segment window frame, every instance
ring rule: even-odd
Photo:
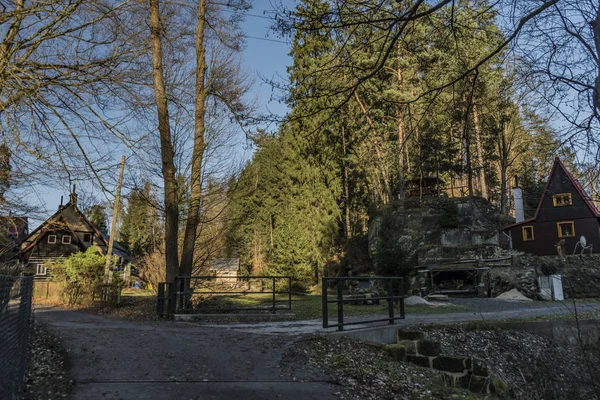
[[[38,276],[47,276],[47,269],[43,263],[40,263],[36,264],[36,271],[35,275]],[[40,267],[43,268],[43,273],[40,273]]]
[[[47,239],[47,243],[50,244],[56,244],[57,242],[57,235],[53,234],[54,235],[48,235]],[[52,238],[53,238],[53,241],[49,240]]]
[[[554,207],[561,207],[570,206],[573,204],[572,200],[572,196],[570,192],[566,192],[564,193],[558,193],[553,195],[553,203]],[[566,197],[564,196],[568,197],[568,202],[566,203],[561,204],[557,204],[557,199],[561,197]]]
[[[63,235],[62,238],[61,243],[64,244],[71,244],[72,240],[71,239],[71,235]],[[68,239],[68,241],[65,241],[65,239]]]
[[[534,227],[533,225],[529,225],[525,226],[522,226],[522,237],[523,241],[533,241],[535,240]],[[530,240],[529,237],[528,239],[525,233],[527,228],[531,228],[531,236]]]
[[[92,241],[92,234],[90,233],[83,233],[83,241],[87,243],[91,243]],[[89,240],[86,240],[86,237],[89,237]]]
[[[556,223],[558,232],[558,238],[571,238],[576,237],[574,223],[574,221],[562,221]],[[563,235],[561,231],[561,225],[565,225],[569,223],[572,229],[572,234],[570,235]]]

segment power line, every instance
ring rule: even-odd
[[[263,38],[259,37],[245,35],[247,36],[244,37],[248,38],[253,39],[266,41],[278,43],[288,44],[288,42],[274,39]]]

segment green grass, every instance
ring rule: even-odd
[[[124,298],[125,296],[129,297],[152,297],[156,296],[156,292],[152,290],[126,288],[122,290],[121,294]]]
[[[215,309],[231,307],[267,307],[271,305],[272,294],[249,294],[242,296],[226,296],[214,297],[204,303],[205,307],[200,306],[200,309]],[[322,303],[321,296],[315,295],[292,295],[292,312],[296,314],[296,318],[300,320],[322,318]],[[387,302],[383,301],[378,305],[359,305],[343,304],[344,316],[354,316],[376,314],[387,315],[388,311]],[[406,314],[433,314],[453,312],[464,310],[466,307],[451,305],[443,307],[415,306],[406,307]],[[288,295],[276,295],[276,303],[278,307],[287,306]],[[331,319],[337,317],[337,304],[330,303],[328,307],[328,314]],[[399,309],[397,305],[395,307],[395,313],[399,313]]]

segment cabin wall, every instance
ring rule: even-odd
[[[565,221],[577,219],[594,218],[595,216],[588,206],[583,198],[561,167],[557,166],[550,180],[539,210],[537,216],[536,221],[540,222],[545,221]],[[570,193],[572,198],[572,205],[564,206],[555,207],[553,201],[553,196],[562,193]]]
[[[565,218],[564,220],[544,221],[539,222],[535,221],[510,228],[510,233],[513,245],[513,249],[525,252],[525,253],[541,255],[557,255],[557,251],[556,246],[561,239],[558,234],[557,222],[570,221],[574,222],[575,237],[565,238],[565,248],[567,254],[573,254],[576,245],[579,241],[581,236],[585,236],[588,245],[593,245],[593,253],[600,253],[600,234],[598,222],[596,218],[571,219]],[[522,226],[533,226],[534,232],[534,240],[530,241],[523,241]]]

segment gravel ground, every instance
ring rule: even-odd
[[[60,399],[66,399],[70,397],[73,383],[69,378],[68,373],[68,362],[60,340],[54,335],[47,331],[44,326],[38,323],[34,323],[30,335],[28,369],[23,389],[21,395],[21,400],[38,400],[47,399],[51,400]]]
[[[573,308],[573,303],[570,299],[563,302],[533,301],[527,301],[509,300],[494,298],[447,298],[444,302],[461,306],[467,307],[470,312],[491,312],[514,311],[522,309],[541,308],[545,308],[551,313],[554,311],[561,311]],[[597,308],[600,304],[600,300],[596,299],[588,299],[583,302],[578,302],[583,306]]]
[[[314,365],[334,378],[339,385],[339,390],[336,394],[342,399],[355,400],[371,400],[438,399],[472,399],[477,397],[472,393],[461,389],[445,386],[442,381],[438,372],[406,363],[393,360],[384,352],[381,346],[377,346],[345,337],[336,339],[320,336],[313,336],[302,340],[286,355],[286,359],[291,359],[298,363],[302,360],[309,365]]]
[[[525,399],[562,400],[579,399],[598,399],[600,395],[600,384],[597,379],[600,368],[599,349],[585,351],[585,356],[581,349],[574,347],[569,348],[561,347],[547,339],[532,333],[502,330],[469,330],[462,327],[439,327],[437,328],[422,328],[430,339],[441,342],[443,354],[462,356],[469,355],[485,359],[494,375],[504,380],[508,385],[508,394],[510,398]]]

